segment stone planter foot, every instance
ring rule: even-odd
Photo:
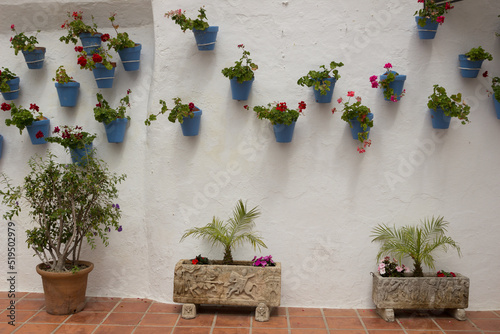
[[[378,308],[377,306],[376,310],[377,314],[383,319],[388,322],[394,322],[395,320],[394,309],[390,308]]]
[[[447,309],[448,313],[456,319],[460,321],[465,321],[466,319],[466,314],[465,309],[457,308],[459,309]]]
[[[193,319],[196,317],[197,313],[197,306],[194,304],[188,303],[190,304],[183,304],[182,309],[181,317],[184,319]]]
[[[259,303],[257,307],[256,306],[255,316],[255,320],[261,322],[265,322],[269,321],[270,317],[270,309],[267,305],[263,303]]]

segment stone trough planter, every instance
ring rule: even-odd
[[[376,306],[377,313],[385,320],[391,322],[395,320],[394,313],[394,309],[429,310],[446,310],[454,317],[459,320],[466,320],[465,311],[464,309],[468,307],[470,282],[468,278],[460,274],[456,274],[456,277],[436,277],[436,275],[431,273],[425,273],[423,277],[407,277],[403,278],[391,277],[383,277],[378,273],[372,273],[373,278],[372,299]]]
[[[183,303],[182,312],[182,318],[191,319],[196,317],[196,307],[201,304],[235,306],[256,306],[255,320],[260,321],[269,321],[270,308],[279,306],[281,298],[281,265],[278,261],[274,267],[253,267],[251,261],[236,261],[234,265],[222,265],[220,261],[214,261],[209,265],[193,265],[190,260],[180,260],[175,267],[173,301],[177,303]]]

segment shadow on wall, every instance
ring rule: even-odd
[[[111,27],[109,20],[110,13],[117,12],[120,25],[122,28],[153,24],[153,16],[151,0],[129,0],[125,2],[120,0],[105,0],[89,2],[82,1],[64,3],[41,0],[33,0],[28,3],[20,1],[15,4],[7,0],[3,0],[11,3],[0,3],[0,22],[4,22],[9,23],[1,25],[0,30],[2,33],[10,28],[10,24],[15,23],[17,31],[23,32],[27,32],[39,30],[46,31],[60,29],[61,24],[67,19],[67,12],[78,11],[83,11],[85,21],[90,23],[92,14],[94,16],[94,20],[98,27]]]

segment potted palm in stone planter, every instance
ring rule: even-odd
[[[101,41],[102,34],[97,32],[97,26],[94,21],[94,17],[92,15],[92,25],[88,25],[83,22],[83,11],[75,12],[68,12],[67,15],[70,18],[64,22],[60,27],[67,30],[66,36],[61,36],[59,41],[67,43],[71,42],[76,45],[77,41],[77,37],[79,37],[81,41],[84,51],[88,54],[92,54],[97,49],[101,47]]]
[[[429,97],[428,103],[427,105],[430,110],[433,128],[438,129],[448,129],[452,117],[457,117],[463,125],[469,122],[468,117],[471,108],[463,102],[461,93],[454,94],[450,96],[447,95],[445,88],[442,87],[436,84],[433,89],[433,93]]]
[[[299,102],[297,110],[287,108],[286,102],[274,103],[270,103],[266,106],[255,106],[253,109],[259,119],[266,119],[270,121],[273,126],[276,141],[280,143],[288,143],[292,141],[295,126],[296,122],[304,109],[306,109],[306,103],[303,101]]]
[[[438,25],[444,23],[444,14],[450,10],[454,8],[454,6],[451,6],[449,2],[436,4],[436,0],[418,0],[419,3],[423,3],[423,8],[415,12],[418,31],[419,37],[421,39],[434,39],[437,31]]]
[[[73,78],[68,75],[63,65],[56,70],[56,76],[51,80],[55,81],[55,87],[56,87],[61,107],[72,107],[76,106],[78,98],[79,93],[80,83],[76,82]]]
[[[395,102],[399,101],[401,97],[403,97],[405,93],[404,87],[404,83],[406,79],[406,75],[400,75],[398,72],[391,70],[392,66],[391,63],[387,63],[384,67],[386,71],[382,76],[381,74],[378,82],[376,74],[370,77],[370,81],[372,85],[372,88],[382,88],[383,90],[385,100]]]
[[[269,321],[270,308],[279,306],[281,297],[281,263],[274,263],[270,256],[249,261],[234,261],[232,255],[234,248],[246,242],[251,244],[254,248],[267,247],[261,239],[259,235],[252,231],[255,225],[254,221],[260,214],[257,207],[248,210],[246,204],[240,199],[233,211],[233,216],[225,223],[214,216],[212,222],[203,227],[188,229],[182,237],[181,241],[190,236],[206,239],[214,245],[221,245],[224,249],[224,259],[220,261],[210,261],[200,255],[192,260],[181,260],[175,265],[173,302],[183,303],[182,312],[182,318],[190,319],[196,317],[196,305],[203,304],[239,306],[256,306],[255,319],[259,321]]]
[[[181,124],[181,128],[184,136],[197,136],[199,132],[201,120],[202,110],[196,106],[191,102],[188,104],[183,104],[181,98],[177,97],[173,99],[175,106],[171,109],[168,108],[165,101],[161,99],[159,102],[162,106],[161,111],[155,114],[150,114],[145,121],[146,126],[151,125],[151,122],[156,120],[158,115],[165,113],[170,110],[168,120],[173,123],[177,120]]]
[[[315,96],[316,102],[321,103],[329,103],[331,102],[336,81],[341,77],[338,73],[338,68],[345,65],[341,62],[337,63],[337,62],[332,61],[327,69],[325,65],[321,65],[319,71],[310,70],[308,74],[300,78],[296,83],[301,86],[313,87]]]
[[[179,25],[182,31],[184,32],[189,29],[193,31],[196,40],[197,46],[199,51],[207,51],[214,50],[216,41],[216,39],[219,28],[218,26],[209,26],[208,22],[206,22],[207,18],[205,9],[202,7],[200,7],[198,15],[196,19],[192,19],[185,16],[185,10],[184,13],[181,9],[169,11],[170,12],[165,13],[165,17],[171,18],[175,23]]]
[[[459,67],[462,77],[467,78],[476,78],[481,68],[483,61],[486,60],[490,61],[494,59],[491,54],[486,51],[480,46],[476,48],[473,48],[466,53],[459,55],[459,61],[460,67]]]
[[[0,192],[3,197],[3,203],[12,209],[4,214],[4,219],[12,221],[26,205],[34,227],[28,229],[26,242],[42,262],[36,268],[37,273],[41,275],[45,298],[45,311],[50,314],[72,314],[80,311],[85,307],[87,278],[94,266],[91,262],[80,260],[80,253],[86,242],[94,249],[96,241],[100,238],[107,247],[110,229],[121,231],[119,221],[121,214],[120,207],[115,201],[118,196],[117,184],[121,183],[127,176],[110,173],[104,160],[90,159],[84,167],[73,164],[58,163],[55,156],[49,150],[45,158],[34,156],[28,162],[30,169],[21,185],[15,187],[4,173],[1,177],[4,185]]]
[[[94,110],[94,116],[95,120],[104,124],[107,137],[109,143],[119,143],[123,142],[125,132],[130,116],[125,116],[128,107],[130,107],[129,96],[132,90],[128,89],[126,94],[120,101],[120,105],[116,108],[111,108],[108,102],[103,98],[102,94],[98,93],[96,94],[98,102]]]
[[[445,235],[448,225],[442,217],[425,219],[417,226],[408,225],[400,227],[390,227],[385,224],[378,225],[372,232],[373,241],[383,243],[377,255],[378,260],[385,254],[393,255],[400,263],[404,257],[413,259],[414,268],[411,274],[402,266],[397,265],[396,259],[392,264],[387,256],[379,265],[378,273],[373,274],[373,285],[372,296],[379,315],[387,321],[394,321],[394,309],[407,309],[446,310],[459,320],[466,320],[464,309],[468,307],[469,287],[469,279],[461,274],[447,273],[441,270],[436,274],[423,272],[423,265],[435,270],[435,259],[433,255],[439,249],[446,251],[450,247],[456,249],[460,257],[460,249],[457,243],[451,238]]]
[[[6,111],[10,111],[10,118],[5,119],[5,124],[8,126],[14,125],[19,129],[20,135],[25,128],[26,128],[30,137],[30,139],[33,145],[44,144],[46,143],[46,139],[50,134],[50,120],[43,116],[42,112],[40,112],[39,107],[35,104],[30,104],[29,110],[20,106],[16,106],[13,102],[9,104],[3,102],[0,110]]]
[[[16,74],[12,72],[7,68],[2,67],[2,69],[0,72],[0,90],[2,95],[5,100],[14,100],[18,98],[20,89],[19,86],[20,82],[20,78]]]
[[[75,51],[79,53],[78,57],[77,64],[80,65],[80,69],[87,69],[91,71],[94,75],[96,82],[98,88],[112,88],[113,84],[116,65],[116,63],[110,61],[112,57],[104,48],[99,48],[95,50],[93,54],[89,54],[80,47],[75,47]]]
[[[235,61],[235,66],[222,69],[222,74],[226,77],[230,79],[231,88],[232,94],[232,99],[237,100],[247,100],[254,80],[254,71],[258,69],[258,67],[249,57],[251,52],[244,50],[245,46],[243,44],[239,44],[237,47],[243,49],[243,54],[239,61]]]
[[[142,45],[131,40],[127,32],[118,32],[119,25],[115,23],[115,19],[116,13],[113,13],[109,18],[115,31],[117,36],[108,40],[108,50],[112,48],[118,53],[123,65],[125,71],[134,71],[139,70],[140,64],[140,57]]]
[[[374,115],[368,107],[361,104],[362,99],[359,96],[355,97],[356,101],[355,103],[351,103],[350,98],[355,96],[355,91],[348,91],[347,95],[348,99],[345,103],[342,97],[337,100],[339,104],[343,103],[343,112],[341,119],[348,123],[351,129],[352,138],[358,140],[360,143],[357,149],[358,153],[364,153],[366,147],[371,147],[371,141],[369,137],[370,130],[373,126],[373,121]],[[332,108],[332,113],[336,113],[336,108]]]
[[[16,56],[21,51],[25,59],[27,65],[29,69],[39,69],[43,68],[44,61],[46,49],[45,47],[37,47],[36,44],[38,44],[37,35],[40,30],[37,30],[37,34],[33,36],[26,36],[23,32],[19,33],[16,33],[15,26],[16,25],[12,24],[11,29],[15,34],[10,40],[11,44],[11,48],[13,48]]]
[[[93,141],[96,137],[96,135],[83,131],[83,128],[79,126],[69,126],[65,125],[60,127],[56,126],[52,132],[56,135],[45,139],[48,142],[59,144],[69,151],[73,164],[84,165],[91,159],[93,153]]]

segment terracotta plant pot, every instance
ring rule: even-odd
[[[80,261],[80,263],[89,266],[75,273],[69,272],[50,272],[40,269],[44,264],[37,265],[36,270],[42,277],[43,286],[45,298],[45,309],[47,313],[55,315],[65,315],[80,312],[85,307],[86,301],[86,291],[88,274],[92,271],[94,267],[93,263],[86,261]]]

